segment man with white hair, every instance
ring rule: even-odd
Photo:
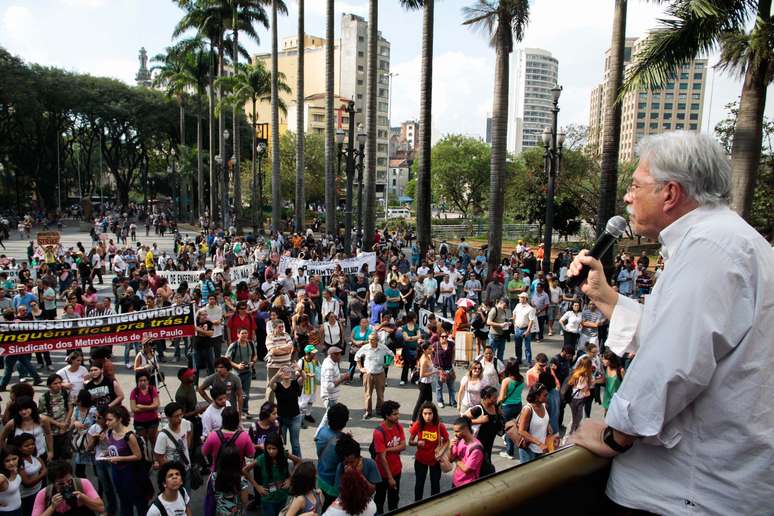
[[[582,252],[573,262],[570,275],[577,275],[585,264],[591,270],[582,288],[611,322],[606,343],[614,353],[637,352],[621,386],[612,399],[604,422],[585,419],[573,441],[599,455],[615,457],[607,487],[612,514],[629,514],[638,511],[661,514],[760,514],[770,512],[774,495],[774,411],[771,407],[771,372],[774,368],[774,254],[771,247],[756,231],[726,205],[730,192],[730,165],[720,145],[708,136],[682,131],[647,137],[640,144],[640,161],[624,198],[634,232],[660,242],[665,271],[643,305],[616,292],[606,281],[601,263]]]

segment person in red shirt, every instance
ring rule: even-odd
[[[236,312],[229,319],[227,323],[228,335],[228,343],[236,341],[241,329],[246,329],[248,332],[248,338],[251,342],[255,342],[256,336],[256,318],[247,312],[247,303],[244,301],[239,301],[236,306]]]
[[[389,511],[397,509],[399,503],[400,489],[400,481],[402,469],[400,452],[406,448],[405,434],[402,426],[399,422],[399,403],[388,399],[383,404],[380,411],[384,421],[373,431],[373,446],[377,466],[383,481],[376,484],[375,502],[378,514],[384,514],[384,503],[386,497]]]
[[[414,464],[415,476],[415,501],[420,501],[423,497],[425,481],[429,469],[430,475],[430,485],[431,495],[439,494],[440,490],[441,467],[436,457],[437,450],[441,450],[449,444],[449,435],[447,429],[440,421],[436,405],[430,401],[425,401],[420,408],[420,416],[412,425],[409,430],[410,436],[409,445],[417,447]]]

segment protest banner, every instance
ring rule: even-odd
[[[335,269],[336,265],[340,265],[344,273],[350,275],[360,272],[366,264],[368,273],[376,270],[376,254],[373,252],[366,252],[352,258],[337,260],[324,261],[312,260],[307,260],[285,256],[280,257],[279,272],[283,273],[288,269],[292,269],[292,274],[297,274],[298,269],[305,266],[307,271],[307,276],[319,275],[323,277],[332,275]]]
[[[60,233],[56,231],[47,231],[43,232],[37,232],[36,238],[38,246],[43,247],[51,245],[55,246],[60,243]]]
[[[70,350],[90,346],[116,345],[142,342],[146,339],[159,340],[193,336],[195,332],[194,306],[190,305],[174,305],[169,307],[98,317],[75,319],[0,322],[0,355],[14,355],[48,351]]]
[[[198,284],[200,276],[206,270],[200,270],[196,271],[157,271],[156,274],[160,277],[167,279],[170,288],[175,289],[184,281],[188,283],[189,287],[192,288]],[[254,262],[249,264],[232,267],[227,270],[229,281],[235,286],[242,281],[248,281],[257,266]],[[225,273],[224,269],[216,268],[212,270],[213,279],[219,274]]]
[[[419,311],[418,325],[420,329],[424,332],[428,331],[427,327],[429,318],[431,311],[424,308],[420,308]],[[453,320],[442,317],[438,315],[435,315],[436,319],[451,326],[453,324]]]

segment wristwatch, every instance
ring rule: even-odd
[[[623,453],[627,451],[631,448],[631,444],[624,446],[618,444],[614,437],[614,428],[607,426],[603,433],[603,442],[610,448],[618,453]]]

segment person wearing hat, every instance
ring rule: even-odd
[[[341,373],[340,367],[341,356],[343,351],[339,346],[331,346],[327,352],[327,356],[323,361],[320,371],[320,394],[326,411],[338,402],[340,395],[340,385],[348,380],[351,376],[347,373]],[[325,425],[325,417],[321,425]]]
[[[304,353],[303,357],[299,359],[297,363],[299,367],[305,374],[305,379],[301,395],[299,398],[299,407],[305,422],[314,423],[316,422],[311,413],[311,408],[314,402],[315,397],[320,375],[320,366],[317,357],[318,350],[313,344],[308,344],[303,349]],[[307,426],[302,421],[302,427]]]
[[[362,347],[355,355],[355,359],[358,363],[360,372],[363,374],[364,396],[364,405],[365,411],[362,419],[369,419],[372,415],[372,404],[371,402],[373,391],[376,390],[377,401],[376,402],[376,412],[380,413],[383,401],[386,380],[385,361],[385,357],[390,356],[394,361],[394,353],[385,345],[379,342],[379,337],[376,333],[372,333],[368,339],[368,344]]]
[[[522,342],[524,345],[524,350],[526,353],[526,358],[527,364],[531,365],[532,361],[531,340],[531,332],[534,325],[538,323],[535,308],[530,305],[528,300],[529,296],[526,292],[521,292],[518,297],[519,302],[512,312],[514,325],[514,333],[515,351],[517,359],[521,364],[522,356]]]

